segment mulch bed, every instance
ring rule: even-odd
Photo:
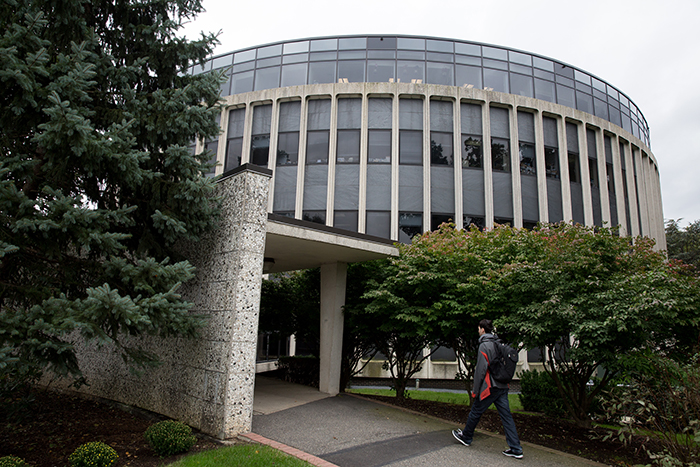
[[[163,417],[141,411],[131,410],[117,404],[97,401],[77,396],[45,391],[36,394],[36,401],[19,420],[4,421],[0,433],[0,456],[11,455],[21,457],[35,467],[67,466],[69,455],[81,444],[92,441],[101,441],[113,447],[120,457],[118,466],[155,467],[174,462],[178,456],[162,459],[152,451],[143,437],[144,430]],[[624,466],[650,463],[643,446],[655,448],[650,441],[640,437],[627,447],[616,438],[603,442],[604,429],[584,430],[566,421],[537,414],[516,414],[514,416],[521,440],[611,465]],[[363,396],[463,425],[470,410],[465,406],[409,399],[400,403],[393,397]],[[487,411],[480,421],[479,429],[504,434],[496,411]],[[198,434],[198,442],[190,453],[222,447],[216,440]]]
[[[116,450],[119,456],[118,466],[156,467],[173,462],[182,456],[172,456],[165,459],[161,458],[151,450],[143,435],[150,425],[165,418],[144,412],[126,410],[116,404],[96,401],[77,396],[45,391],[41,391],[36,394],[36,399],[27,412],[22,415],[20,421],[3,423],[0,433],[0,456],[14,455],[37,467],[69,466],[68,457],[80,444],[95,441],[102,441]],[[220,443],[196,433],[199,440],[190,453],[221,447]]]
[[[649,464],[650,460],[643,446],[653,451],[661,451],[656,442],[645,437],[635,437],[631,444],[625,445],[616,437],[605,441],[601,440],[609,431],[602,428],[587,429],[581,428],[565,420],[538,414],[513,413],[520,440],[524,441],[606,464],[618,466],[644,465]],[[469,408],[465,406],[445,403],[409,399],[399,402],[394,397],[380,396],[362,396],[456,423],[462,427],[466,421],[469,413]],[[478,425],[479,429],[505,436],[499,416],[495,410],[486,410]]]

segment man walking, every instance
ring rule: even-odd
[[[464,430],[452,430],[453,437],[466,446],[471,446],[475,429],[483,413],[491,404],[495,404],[503,425],[509,450],[503,451],[504,455],[518,459],[523,458],[523,452],[512,415],[510,411],[508,397],[508,384],[500,383],[492,379],[488,368],[489,364],[496,356],[496,346],[497,338],[493,333],[493,324],[491,320],[484,319],[478,324],[479,344],[477,362],[474,375],[474,383],[472,392],[473,402]]]

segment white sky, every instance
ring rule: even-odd
[[[215,54],[273,42],[329,35],[372,34],[403,34],[469,40],[514,48],[559,60],[594,74],[620,89],[636,103],[650,126],[651,149],[659,164],[665,219],[683,219],[682,225],[700,219],[700,75],[700,0],[588,0],[575,2],[567,0],[398,0],[352,0],[347,2],[323,0],[286,1],[280,0],[202,0],[206,12],[185,27],[184,33],[192,40],[201,32],[221,32]]]

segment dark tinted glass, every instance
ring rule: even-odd
[[[307,134],[307,164],[328,164],[329,131],[309,131]]]
[[[421,165],[423,162],[423,135],[422,131],[400,130],[399,151],[399,163],[404,164]]]
[[[391,130],[369,130],[368,135],[368,163],[391,163]]]

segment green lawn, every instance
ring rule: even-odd
[[[408,391],[409,397],[416,400],[426,400],[465,405],[468,403],[468,396],[464,393],[459,393],[421,390],[417,391]],[[355,389],[349,389],[345,392],[363,395],[361,394],[390,396],[395,396],[395,390],[381,389],[353,388]],[[522,411],[523,409],[519,396],[516,394],[509,394],[509,404],[512,411]]]
[[[167,466],[168,467],[236,467],[242,466],[249,467],[267,467],[273,465],[277,467],[308,467],[313,465],[307,462],[288,455],[265,445],[251,444],[238,445],[202,452],[185,457],[178,461]]]

